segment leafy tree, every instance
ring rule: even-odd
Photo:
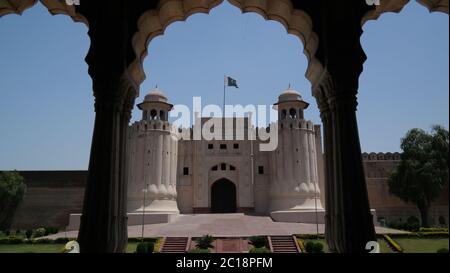
[[[22,200],[26,191],[26,186],[24,182],[24,179],[18,172],[14,171],[12,172],[0,172],[0,229],[4,230],[10,228],[12,217],[17,207]]]
[[[434,125],[430,134],[420,129],[411,129],[401,141],[401,148],[403,152],[401,156],[401,161],[389,178],[389,188],[390,192],[406,202],[410,202],[416,205],[420,212],[421,218],[422,226],[428,227],[428,212],[432,202],[438,197],[442,190],[444,185],[448,180],[448,174],[449,132],[441,126]]]

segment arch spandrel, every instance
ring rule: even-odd
[[[78,22],[83,22],[88,27],[88,22],[84,16],[77,12],[75,5],[68,5],[66,0],[39,0],[48,10],[52,15],[56,15],[61,14],[66,15],[71,17],[73,21]],[[38,0],[0,0],[0,17],[10,14],[15,14],[20,15],[26,10],[37,4]]]
[[[145,11],[140,17],[138,21],[138,30],[133,37],[133,47],[137,58],[128,68],[129,73],[134,76],[138,84],[143,82],[146,78],[143,68],[143,62],[148,53],[148,45],[154,37],[164,34],[165,29],[172,23],[178,21],[184,21],[190,16],[197,13],[204,13],[208,14],[212,9],[223,2],[223,0],[161,0],[156,10],[152,9]],[[319,42],[318,35],[314,33],[312,21],[306,12],[299,10],[293,8],[291,1],[287,0],[229,0],[229,2],[240,9],[243,13],[254,12],[260,15],[267,20],[273,20],[279,22],[286,28],[287,32],[300,38],[304,45],[304,51],[309,63],[306,76],[312,83],[316,82],[323,70],[321,63],[315,57]]]
[[[418,3],[426,7],[431,12],[442,12],[448,14],[449,12],[449,0],[417,0]]]
[[[211,9],[223,2],[223,0],[161,0],[158,4],[156,9],[148,9],[141,14],[137,22],[138,31],[133,35],[132,42],[133,48],[137,58],[129,65],[128,69],[129,73],[133,76],[137,84],[143,83],[146,77],[143,67],[144,58],[148,55],[148,46],[151,40],[157,36],[163,35],[166,28],[172,23],[179,21],[185,21],[190,16],[197,13],[209,13]]]
[[[37,3],[37,0],[0,0],[0,17],[10,14],[16,14],[20,15],[21,14],[27,9],[31,7]]]
[[[381,0],[379,5],[372,10],[366,13],[362,20],[361,24],[364,25],[367,21],[372,20],[376,20],[383,14],[389,12],[397,13],[401,12],[404,7],[411,1],[409,0]],[[418,3],[424,6],[431,12],[442,12],[448,14],[448,10],[449,0],[417,0]]]
[[[89,24],[87,19],[81,14],[77,12],[76,7],[75,5],[68,5],[66,1],[67,0],[40,0],[40,1],[49,11],[52,15],[66,15],[71,17],[74,22],[80,22],[84,23],[89,28]]]

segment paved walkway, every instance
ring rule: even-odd
[[[274,222],[270,217],[241,214],[188,214],[180,215],[173,223],[144,225],[144,237],[160,237],[175,236],[194,237],[209,234],[218,237],[244,237],[256,235],[281,235],[304,234],[316,234],[316,224],[310,224],[296,223]],[[141,237],[142,226],[138,226],[128,226],[128,237]],[[381,234],[386,233],[404,233],[406,232],[397,230],[380,227],[376,227],[376,232]],[[55,238],[67,236],[73,238],[77,236],[78,231],[71,231],[66,233],[62,232],[48,237]],[[319,233],[324,233],[324,225],[319,223]]]

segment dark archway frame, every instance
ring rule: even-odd
[[[167,26],[176,21],[183,20],[196,13],[207,13],[224,0],[186,0],[134,1],[125,0],[97,1],[82,1],[80,6],[68,5],[66,0],[40,0],[52,14],[67,14],[76,22],[83,22],[88,26],[91,45],[86,60],[93,83],[96,114],[83,212],[78,240],[82,252],[124,252],[127,240],[125,157],[126,153],[126,131],[135,99],[138,95],[139,87],[145,78],[142,65],[146,55],[149,42],[155,37],[164,33]],[[267,19],[280,22],[290,34],[294,34],[302,40],[308,61],[306,77],[312,84],[312,91],[320,110],[324,129],[326,217],[326,237],[330,250],[336,252],[364,252],[367,241],[376,240],[367,196],[356,117],[358,82],[366,57],[360,43],[363,24],[368,20],[376,19],[385,12],[399,12],[410,0],[381,0],[381,6],[369,6],[362,0],[339,1],[319,0],[314,1],[290,0],[228,0],[244,12],[255,12]],[[35,4],[38,0],[0,0],[0,17],[7,14],[20,14]],[[448,12],[448,0],[417,0],[431,11]]]

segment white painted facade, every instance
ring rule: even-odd
[[[168,122],[168,114],[172,107],[162,92],[157,89],[150,92],[139,106],[142,111],[142,119],[129,127],[127,164],[129,221],[140,215],[157,218],[166,220],[180,213],[209,213],[221,206],[223,196],[229,196],[232,187],[235,192],[235,207],[231,208],[234,212],[245,212],[271,216],[275,221],[302,222],[315,222],[319,216],[319,222],[323,222],[323,170],[320,126],[304,119],[304,111],[308,106],[297,92],[290,88],[279,96],[278,102],[273,106],[278,112],[278,148],[273,151],[259,151],[260,140],[250,140],[248,136],[248,118],[227,118],[225,122],[244,124],[244,140],[193,140],[179,139],[180,131]],[[191,136],[195,135],[196,126],[214,120],[209,118],[197,118],[193,128],[188,131]],[[219,192],[222,187],[228,187],[227,194]],[[251,126],[252,134],[256,136],[256,130]],[[224,185],[216,187],[220,182]]]

